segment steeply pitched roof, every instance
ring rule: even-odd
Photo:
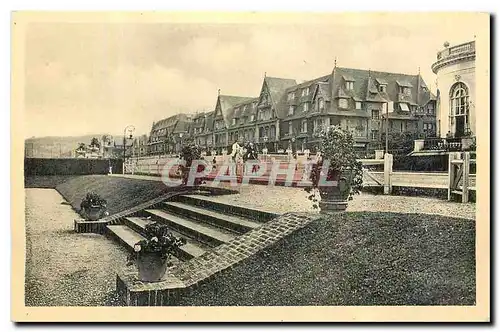
[[[278,103],[280,102],[281,98],[287,89],[298,84],[294,79],[289,79],[270,77],[265,77],[264,81],[267,86],[274,108],[276,109]]]
[[[330,78],[330,75],[325,75],[311,80],[290,86],[285,91],[282,95],[278,105],[276,108],[277,116],[282,119],[288,117],[288,109],[290,105],[297,105],[305,101],[311,102],[313,97],[315,94],[317,89],[317,85],[321,83],[321,91],[324,92],[325,99],[330,99],[329,86],[327,82]],[[309,86],[309,94],[303,97],[300,90]],[[288,93],[297,91],[292,101],[288,99]]]
[[[205,120],[205,126],[204,131],[207,132],[211,132],[213,129],[214,116],[215,112],[214,111],[206,113]]]
[[[354,98],[361,98],[364,100],[377,102],[390,101],[398,102],[400,100],[412,104],[423,103],[425,93],[421,87],[426,85],[421,76],[396,73],[392,73],[351,68],[335,67],[334,74],[335,79],[333,83],[333,98],[341,97],[347,94]],[[400,85],[411,88],[411,96],[408,100],[399,98],[406,98],[398,93]],[[354,90],[344,91],[344,76],[354,79]],[[382,84],[386,85],[386,92],[380,92],[378,88]],[[418,86],[420,81],[420,88]]]
[[[252,99],[252,97],[231,96],[225,95],[219,95],[218,100],[220,104],[222,115],[227,128],[228,127],[229,127],[232,118],[232,114],[231,114],[233,106],[239,103],[242,103],[250,99]]]

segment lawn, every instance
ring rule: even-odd
[[[24,188],[47,188],[54,189],[58,185],[67,181],[75,177],[71,175],[63,175],[41,176],[26,176],[24,179]]]
[[[318,305],[475,305],[475,221],[434,215],[376,212],[348,212],[323,218],[296,232],[208,283],[201,286],[191,294],[181,299],[180,305],[197,305],[237,306],[258,305],[264,306]]]
[[[92,191],[98,194],[103,198],[107,200],[107,207],[110,214],[114,214],[133,207],[137,205],[153,199],[172,190],[162,182],[158,181],[142,180],[102,175],[87,175],[75,177],[55,187],[60,193],[72,206],[77,212],[80,208],[80,203],[87,193]]]

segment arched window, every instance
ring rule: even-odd
[[[456,83],[452,88],[450,95],[451,99],[452,111],[452,115],[463,115],[466,113],[468,98],[468,90],[464,83]]]
[[[467,86],[463,83],[459,82],[451,87],[450,92],[450,130],[452,134],[456,137],[463,137],[469,133],[469,106],[468,108],[469,98]]]

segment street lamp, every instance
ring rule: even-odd
[[[385,142],[385,153],[388,154],[388,144],[389,140],[388,136],[389,118],[388,103],[385,103],[386,109],[386,122],[385,135],[386,133]]]
[[[128,126],[124,128],[123,141],[123,160],[122,173],[125,174],[125,168],[126,150],[126,144],[127,132],[128,134],[128,138],[131,139],[132,139],[133,135],[134,130],[135,132],[135,127],[132,125],[128,125]]]
[[[184,133],[180,132],[182,133],[179,133],[180,141],[180,151],[178,152],[182,152],[182,148],[183,144],[182,139]]]

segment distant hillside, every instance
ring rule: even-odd
[[[27,156],[40,157],[71,157],[74,150],[78,147],[79,143],[90,144],[92,138],[95,137],[100,139],[106,134],[92,134],[94,135],[72,136],[65,136],[67,137],[59,136],[36,137],[25,139],[25,153]],[[120,135],[113,136],[116,139]]]

